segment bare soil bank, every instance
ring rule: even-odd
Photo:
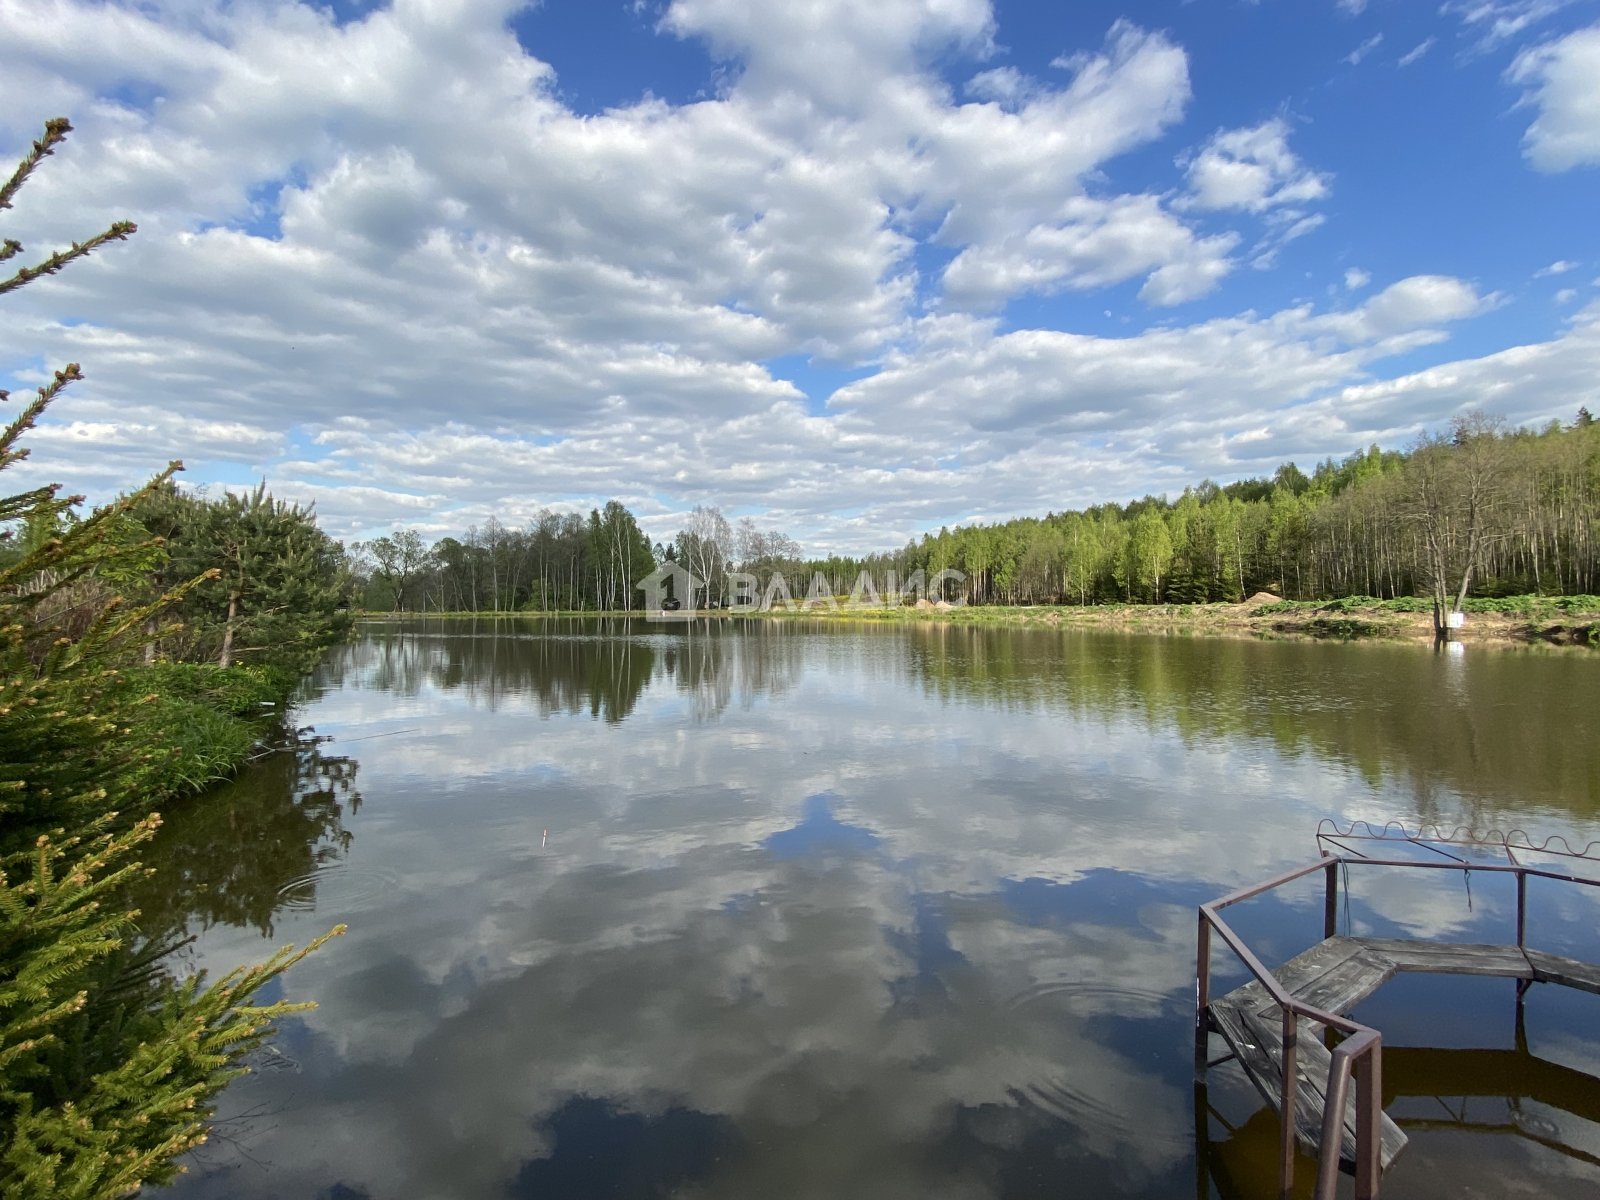
[[[1342,640],[1380,640],[1433,643],[1431,612],[1398,610],[1393,603],[1255,601],[1238,604],[1041,606],[971,606],[943,609],[894,608],[854,610],[816,606],[807,611],[740,614],[747,619],[806,620],[1112,629],[1196,636]],[[1454,631],[1454,640],[1474,645],[1574,645],[1600,648],[1600,603],[1582,607],[1554,598],[1523,605],[1523,611],[1469,611],[1464,628]],[[361,613],[363,620],[436,619],[591,619],[620,614],[564,610],[557,612]],[[697,612],[696,619],[727,619],[735,614],[716,609]]]
[[[1338,601],[1329,604],[1282,602],[1255,604],[1037,606],[1029,607],[974,606],[942,611],[902,609],[766,614],[780,618],[808,617],[840,620],[1012,625],[1054,628],[1102,628],[1208,636],[1349,640],[1373,639],[1433,643],[1432,613],[1400,611],[1381,605],[1362,606]],[[1544,644],[1600,646],[1600,611],[1555,613],[1468,612],[1465,627],[1454,631],[1454,639],[1467,644],[1512,645]]]

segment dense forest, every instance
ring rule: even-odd
[[[1272,477],[1196,485],[1175,499],[1166,496],[930,533],[897,550],[859,557],[810,558],[790,537],[758,528],[750,517],[730,522],[715,507],[698,507],[672,541],[652,546],[626,508],[614,501],[587,517],[543,512],[524,530],[494,521],[429,547],[412,531],[353,547],[353,565],[368,608],[431,611],[589,610],[639,607],[638,580],[669,556],[705,580],[720,581],[728,571],[782,572],[793,597],[805,597],[817,572],[836,597],[850,593],[864,570],[881,586],[889,570],[900,580],[952,568],[966,575],[964,600],[979,604],[1194,603],[1236,601],[1263,589],[1291,599],[1432,596],[1447,610],[1468,595],[1591,594],[1600,582],[1600,426],[1585,407],[1567,424],[1553,422],[1543,430],[1509,429],[1481,414],[1464,418],[1404,451],[1368,450],[1318,464],[1310,474],[1287,462]]]
[[[1310,475],[1288,462],[1272,478],[1193,486],[1174,501],[1164,496],[993,525],[942,530],[905,549],[904,562],[913,569],[957,568],[967,573],[971,600],[980,603],[1204,602],[1238,600],[1260,589],[1294,599],[1428,595],[1441,580],[1449,583],[1452,602],[1460,595],[1594,593],[1600,568],[1600,426],[1584,408],[1569,425],[1553,422],[1543,430],[1506,430],[1492,417],[1459,418],[1444,435],[1426,437],[1407,452],[1368,451],[1320,463]]]

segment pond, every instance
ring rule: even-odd
[[[962,626],[489,619],[372,623],[319,669],[297,715],[319,738],[168,814],[139,901],[146,929],[193,934],[180,965],[219,971],[347,922],[349,932],[294,969],[273,997],[315,1001],[222,1097],[216,1133],[168,1195],[213,1198],[851,1198],[1274,1196],[1276,1120],[1232,1065],[1214,1069],[1197,1124],[1192,1059],[1195,905],[1315,856],[1318,821],[1398,818],[1600,840],[1600,656],[1586,651],[1473,651],[1454,657],[1408,646],[1215,640]],[[1600,997],[1534,985],[1518,1041],[1513,980],[1398,978],[1355,1013],[1384,1030],[1392,1110],[1412,1142],[1384,1181],[1385,1196],[1600,1196],[1600,1086],[1581,1082],[1600,1070]],[[1382,935],[1513,941],[1514,889],[1499,879],[1440,870],[1354,877],[1340,927]],[[1320,877],[1228,911],[1269,965],[1323,936]],[[1600,962],[1600,915],[1584,888],[1530,888],[1530,942]],[[1517,1070],[1462,1075],[1466,1047],[1561,1077],[1525,1087]],[[1225,987],[1244,977],[1218,954]]]

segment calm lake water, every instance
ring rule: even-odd
[[[219,971],[347,922],[350,932],[293,970],[277,994],[320,1007],[283,1023],[276,1044],[222,1100],[218,1132],[167,1195],[214,1198],[711,1198],[1266,1197],[1275,1194],[1275,1119],[1232,1065],[1214,1070],[1198,1127],[1191,1052],[1196,904],[1315,855],[1318,820],[1405,818],[1600,838],[1600,653],[1475,651],[1454,658],[1403,646],[1269,643],[995,629],[485,620],[374,625],[329,658],[308,689],[298,719],[329,741],[264,762],[234,784],[168,812],[140,903],[147,928],[194,933],[184,964]],[[1384,1030],[1391,1111],[1413,1140],[1383,1184],[1388,1197],[1600,1196],[1600,1086],[1577,1072],[1600,1071],[1600,998],[1536,984],[1527,997],[1525,1050],[1515,1041],[1513,981],[1410,976],[1394,980],[1355,1014]],[[1358,932],[1512,942],[1514,889],[1480,873],[1353,871],[1347,922]],[[1322,937],[1321,879],[1229,911],[1269,964],[1284,960]],[[1531,944],[1600,957],[1592,889],[1531,885]],[[1467,1048],[1501,1051],[1487,1075]]]

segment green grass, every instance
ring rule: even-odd
[[[155,697],[133,708],[133,728],[145,737],[154,752],[148,766],[151,791],[166,796],[192,794],[235,773],[280,722],[286,699],[298,679],[290,673],[270,667],[234,666],[226,669],[207,664],[160,663],[124,669],[118,683],[124,698]]]

